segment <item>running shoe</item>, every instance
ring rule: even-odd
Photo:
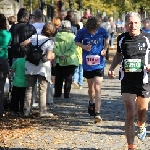
[[[146,128],[144,124],[143,126],[139,126],[138,129],[138,135],[137,135],[140,140],[144,140],[146,136]]]
[[[100,117],[100,113],[95,113],[95,115],[94,122],[97,123],[101,122],[102,120],[101,115]]]
[[[93,103],[91,104],[89,100],[88,112],[90,115],[91,116],[95,116],[95,103]]]

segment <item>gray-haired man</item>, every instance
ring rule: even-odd
[[[132,150],[134,149],[133,142],[134,144],[135,131],[135,127],[134,123],[135,115],[137,112],[138,120],[138,135],[139,139],[143,140],[145,138],[146,134],[146,129],[145,125],[146,119],[146,110],[148,109],[148,105],[150,94],[150,59],[149,55],[150,43],[150,36],[146,33],[141,33],[140,29],[141,27],[141,19],[139,14],[137,13],[132,12],[127,14],[125,18],[125,22],[126,28],[128,32],[124,33],[123,33],[118,37],[117,42],[117,51],[112,62],[109,70],[108,75],[110,78],[114,77],[114,70],[121,61],[121,65],[119,73],[120,73],[121,87],[122,99],[123,99],[126,110],[125,131],[127,139],[128,146],[128,150]],[[137,105],[137,110],[136,108]]]

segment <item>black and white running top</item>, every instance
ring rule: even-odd
[[[117,39],[117,51],[118,53],[122,53],[122,58],[120,72],[120,80],[124,81],[128,83],[143,84],[149,83],[150,79],[150,75],[146,70],[146,65],[149,64],[150,64],[150,52],[149,54],[150,48],[150,34],[145,33],[141,33],[140,35],[134,37],[129,35],[129,34],[127,31],[126,33],[122,33]]]

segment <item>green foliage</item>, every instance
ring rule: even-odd
[[[109,15],[112,15],[115,10],[117,13],[122,12],[135,11],[139,11],[140,7],[142,6],[148,10],[150,11],[150,1],[148,0],[82,0],[83,8],[83,9],[88,8],[89,8],[94,12],[98,12],[99,10],[100,14],[103,10],[104,11]],[[33,10],[37,8],[38,8],[38,4],[40,0],[32,0],[32,11]],[[24,3],[27,9],[30,11],[31,1],[31,0],[24,0]],[[55,8],[56,8],[56,4],[57,0],[46,0],[46,3],[51,5],[53,1],[53,3]],[[68,1],[70,0],[64,0],[65,6],[67,10],[69,9],[69,5]],[[74,9],[78,9],[78,0],[74,0]]]

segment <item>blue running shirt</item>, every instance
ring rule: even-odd
[[[96,34],[93,34],[89,33],[87,29],[85,27],[81,29],[78,32],[76,37],[75,38],[75,42],[79,42],[84,44],[82,45],[88,45],[88,44],[92,45],[92,49],[89,51],[83,49],[82,55],[83,61],[83,69],[86,71],[90,71],[98,69],[103,69],[105,66],[105,60],[104,56],[101,56],[100,54],[103,49],[104,45],[104,40],[109,37],[108,33],[104,28],[100,27],[95,33]],[[99,55],[100,57],[100,64],[94,65],[87,65],[86,60],[86,56],[88,56],[89,55]]]

